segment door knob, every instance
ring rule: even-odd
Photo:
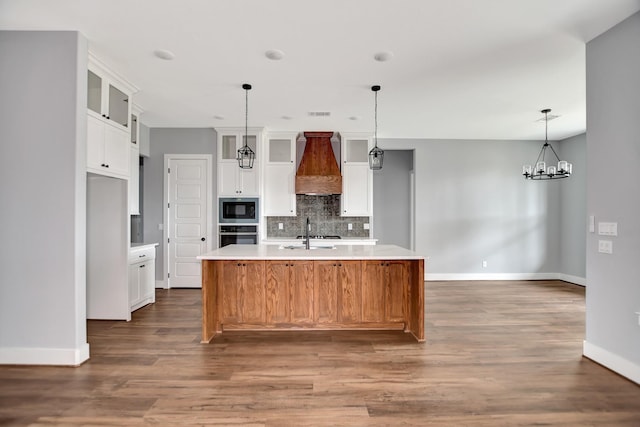
[[[202,237],[201,240],[202,241],[204,242],[206,239],[205,237]]]

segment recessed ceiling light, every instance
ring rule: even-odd
[[[290,120],[293,118],[290,116],[284,115],[280,117],[284,120]]]
[[[379,62],[385,62],[391,60],[394,56],[393,52],[387,51],[381,51],[383,52],[379,52],[374,55],[374,59]]]
[[[351,116],[350,118],[349,116],[349,120],[355,121],[360,119],[358,118],[360,117],[355,116]]]
[[[154,51],[154,55],[159,58],[165,60],[172,60],[175,58],[175,54],[172,52],[168,50],[161,49],[159,50]]]
[[[213,118],[217,120],[224,120],[225,118],[224,116],[220,115],[214,115]]]
[[[265,52],[265,56],[269,59],[275,61],[280,60],[284,57],[285,53],[280,50],[274,49],[273,50],[269,50]]]

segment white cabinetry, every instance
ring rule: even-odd
[[[88,86],[87,95],[88,119],[87,142],[87,170],[94,173],[121,178],[128,178],[130,166],[130,133],[131,95],[136,89],[111,72],[94,57],[90,53],[88,68]]]
[[[296,216],[295,174],[296,158],[296,139],[297,133],[271,133],[266,136],[265,151],[264,188],[264,216]]]
[[[128,178],[130,165],[129,164],[130,155],[129,154],[129,134],[111,124],[89,114],[87,126],[87,170],[93,173],[121,178]]]
[[[217,140],[218,150],[218,196],[247,197],[251,196],[256,197],[260,196],[260,176],[259,172],[260,158],[259,148],[262,133],[260,129],[249,129],[247,137],[247,145],[256,153],[256,158],[252,169],[241,169],[238,164],[237,159],[237,150],[243,146],[245,138],[244,129],[235,128],[216,128],[218,136]]]
[[[341,216],[372,216],[373,175],[368,166],[368,153],[372,145],[370,134],[342,134],[341,147],[343,193],[341,197]]]
[[[155,245],[147,245],[130,248],[129,261],[128,277],[129,287],[129,301],[130,311],[132,312],[150,303],[155,303]]]
[[[129,211],[130,215],[140,215],[139,196],[139,156],[140,150],[138,140],[139,142],[139,135],[138,118],[141,112],[141,111],[134,106],[134,111],[131,116],[130,160],[129,181]]]

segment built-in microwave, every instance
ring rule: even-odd
[[[259,198],[219,198],[219,224],[232,223],[259,223]]]

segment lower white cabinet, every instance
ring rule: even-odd
[[[132,312],[150,303],[155,303],[155,244],[135,247],[130,249],[129,260],[128,279],[129,285],[129,301],[130,311]]]

